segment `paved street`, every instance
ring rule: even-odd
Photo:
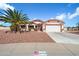
[[[11,44],[0,44],[0,55],[5,56],[36,56],[38,55],[34,55],[34,51],[45,51],[46,52],[46,56],[77,56],[78,55],[79,57],[79,45],[68,44],[64,44],[52,43],[15,43]],[[40,56],[40,55],[39,54],[39,56]]]
[[[48,35],[52,38],[53,38],[54,41],[56,41],[56,43],[61,43],[74,44],[79,44],[79,35],[75,34],[68,33],[64,32],[48,32]]]

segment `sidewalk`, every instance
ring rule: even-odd
[[[74,45],[70,44],[64,44],[50,43],[14,43],[12,44],[0,44],[0,55],[5,56],[33,56],[33,52],[36,51],[46,51],[48,57],[49,56],[75,56],[79,55],[79,45],[75,45],[74,43]]]

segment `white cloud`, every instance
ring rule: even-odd
[[[68,15],[69,20],[70,19],[72,19],[76,17],[77,15],[77,13],[72,13],[74,14]]]
[[[38,18],[33,18],[33,20],[36,20]]]
[[[62,13],[64,14],[61,14],[55,17],[55,19],[63,20],[66,16],[66,14]]]
[[[60,20],[64,19],[65,15],[63,14],[56,16],[56,19],[60,19]]]
[[[77,15],[79,15],[79,7],[77,7],[76,10]]]
[[[14,10],[14,7],[8,4],[4,3],[0,3],[0,9],[7,10],[9,8],[13,10]]]
[[[61,14],[56,16],[52,18],[49,19],[55,19],[64,20],[66,18],[66,14],[64,13]]]
[[[78,6],[73,14],[68,13],[68,18],[71,19],[75,18],[75,17],[79,16],[79,8]]]
[[[53,19],[55,18],[51,18],[49,19]]]
[[[77,7],[74,13],[70,14],[72,13],[65,13],[67,14],[63,13],[58,15],[53,18],[54,19],[64,20],[65,18],[69,19],[73,19],[78,16],[79,16],[79,7]],[[69,4],[68,7],[69,7],[73,4]]]

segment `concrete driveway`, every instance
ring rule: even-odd
[[[55,43],[61,43],[74,44],[79,44],[79,35],[75,34],[73,34],[65,32],[47,32],[50,37],[55,41],[57,42]]]

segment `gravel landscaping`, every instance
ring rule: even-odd
[[[56,42],[50,38],[45,32],[33,32],[35,31],[31,32],[27,32],[19,33],[20,32],[14,33],[10,33],[12,32],[5,33],[5,31],[0,31],[0,44],[11,43],[18,43],[31,42]]]

